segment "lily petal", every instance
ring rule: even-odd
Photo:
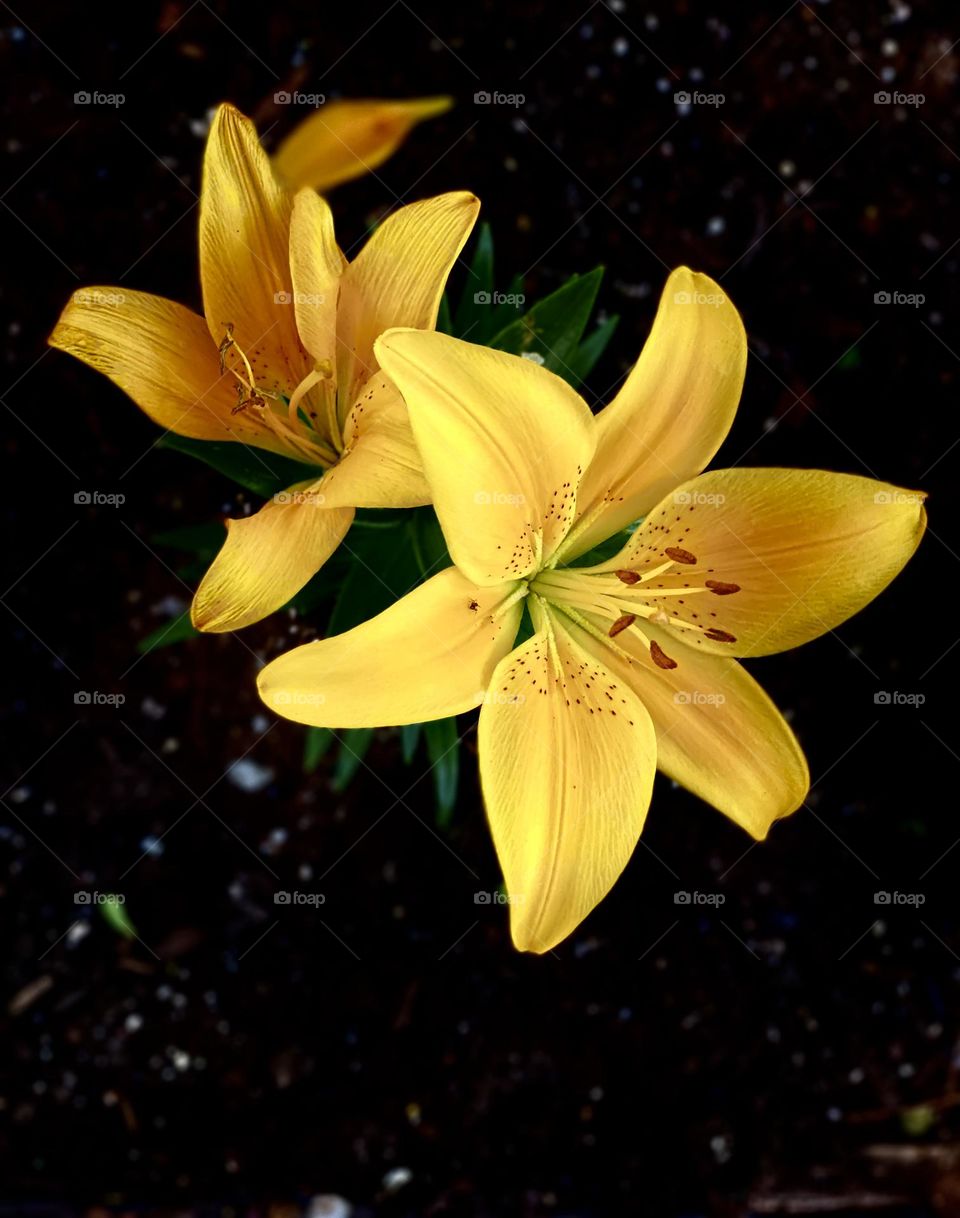
[[[662,609],[689,623],[695,611],[699,622],[734,637],[720,642],[694,630],[683,630],[684,642],[717,654],[755,657],[796,647],[836,627],[872,601],[902,569],[918,546],[925,527],[924,495],[865,477],[813,470],[737,468],[710,472],[681,486],[655,507],[618,556],[598,569],[612,570],[663,561],[670,549],[683,550],[694,559],[650,582],[651,602],[658,588],[703,587],[708,580],[737,587],[735,594],[663,597]]]
[[[329,205],[312,190],[302,190],[296,195],[291,219],[289,252],[296,324],[303,344],[315,361],[329,363],[331,382],[336,359],[336,323],[339,280],[347,263],[335,240],[333,217]]]
[[[377,616],[342,635],[298,647],[274,660],[259,673],[258,686],[261,698],[274,712],[298,722],[335,728],[399,725],[448,717],[471,709],[480,704],[496,664],[513,644],[522,611],[519,600],[494,620],[492,616],[513,591],[513,585],[479,588],[452,567],[436,575]]]
[[[282,454],[287,449],[253,412],[232,415],[237,399],[233,377],[220,374],[216,350],[202,318],[179,304],[157,296],[116,287],[89,287],[73,293],[47,343],[72,355],[111,379],[155,422],[167,430],[196,439],[242,442]]]
[[[480,585],[528,577],[554,553],[574,516],[578,482],[592,455],[594,443],[593,417],[583,400],[561,378],[525,359],[434,333],[392,329],[377,342],[378,359],[403,394],[443,532],[455,564]]]
[[[656,767],[656,739],[650,716],[636,695],[582,645],[586,635],[565,617],[539,613],[538,632],[498,664],[480,715],[478,740],[482,786],[490,826],[510,898],[511,933],[517,949],[544,953],[568,936],[609,891],[628,862],[643,829]]]
[[[306,481],[278,494],[251,517],[226,521],[227,540],[201,582],[191,608],[191,619],[198,629],[209,632],[229,632],[257,622],[285,604],[316,573],[341,542],[350,527],[354,513],[350,508],[326,508],[317,482]]]
[[[470,192],[452,192],[402,207],[382,221],[342,277],[338,320],[338,382],[344,415],[366,380],[377,368],[373,347],[378,336],[391,326],[433,330],[447,277],[471,231],[481,204]]]
[[[736,660],[707,654],[679,642],[676,636],[645,621],[643,631],[677,666],[667,670],[654,663],[643,637],[628,628],[616,636],[615,644],[605,644],[591,637],[584,647],[638,695],[652,718],[657,734],[658,768],[727,816],[757,839],[765,838],[773,822],[800,808],[810,787],[806,759],[790,727],[764,690]],[[604,634],[608,623],[588,613],[585,617]]]
[[[347,420],[344,429],[345,451],[339,462],[324,476],[323,487],[328,505],[373,508],[387,507],[398,508],[420,506],[431,503],[431,492],[425,478],[406,407],[396,387],[384,374],[378,373],[365,387]]]
[[[323,191],[374,170],[393,154],[416,123],[446,112],[452,104],[452,99],[444,97],[406,100],[338,100],[325,105],[300,123],[281,144],[273,159],[274,169],[291,190],[307,187]]]
[[[567,560],[580,555],[646,513],[671,488],[703,471],[730,430],[739,401],[746,368],[747,340],[739,314],[718,285],[707,276],[682,267],[670,274],[649,336],[637,362],[617,396],[597,415],[598,440],[596,454],[581,487],[579,509],[585,528],[576,531],[562,555]]]
[[[277,183],[252,123],[233,107],[223,103],[216,112],[206,146],[200,202],[199,250],[204,309],[210,333],[218,347],[231,325],[236,343],[252,363],[259,389],[289,395],[312,367],[297,334],[289,259],[289,242],[292,196]],[[242,369],[232,354],[227,357],[232,366]]]

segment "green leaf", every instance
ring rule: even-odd
[[[334,739],[333,733],[330,729],[310,726],[305,734],[302,767],[304,774],[311,774],[315,772]]]
[[[322,471],[319,467],[298,462],[286,457],[233,442],[207,441],[193,439],[168,432],[157,443],[157,447],[173,450],[193,457],[205,463],[244,488],[265,499],[298,482],[319,477]]]
[[[436,821],[439,827],[446,828],[450,823],[455,806],[459,773],[459,736],[456,719],[452,717],[425,723],[423,729],[430,761],[436,801]]]
[[[400,728],[401,744],[403,761],[407,765],[411,764],[421,737],[423,724],[419,723],[405,725]]]
[[[438,332],[450,335],[453,334],[453,327],[449,297],[446,290],[441,299],[435,328]]]
[[[157,628],[137,643],[136,649],[139,654],[145,655],[156,649],[196,637],[200,634],[191,623],[189,611],[185,612]]]
[[[374,728],[361,728],[359,729],[347,729],[340,734],[340,747],[331,784],[334,791],[340,794],[344,791],[360,767],[374,737]]]
[[[534,305],[528,312],[495,335],[489,345],[518,355],[533,354],[541,356],[546,367],[575,385],[580,378],[571,365],[594,305],[604,271],[601,266],[585,275],[575,275],[560,288]]]
[[[613,315],[597,326],[591,334],[581,342],[569,361],[571,370],[581,384],[593,369],[608,345],[619,322],[619,315]]]
[[[517,274],[511,281],[500,303],[496,304],[492,314],[492,324],[487,332],[488,336],[496,335],[512,323],[517,320],[519,311],[523,308],[525,303],[524,292],[524,276]]]
[[[469,336],[470,341],[482,343],[485,328],[491,319],[494,284],[493,245],[492,233],[489,223],[483,222],[479,228],[473,254],[462,290],[460,300],[454,316],[452,333],[458,336]]]
[[[131,939],[136,937],[136,931],[126,912],[124,898],[111,894],[103,894],[107,897],[97,905],[107,924],[124,938]]]
[[[420,577],[425,580],[452,564],[439,522],[432,508],[426,507],[421,509],[416,509],[408,524],[410,540]]]

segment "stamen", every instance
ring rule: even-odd
[[[732,594],[740,591],[740,586],[734,583],[730,583],[714,580],[705,580],[705,586],[714,594],[723,596]]]
[[[650,647],[651,658],[658,667],[665,670],[670,670],[678,667],[677,662],[667,655],[655,640],[650,640]]]
[[[736,641],[736,637],[728,632],[715,628],[711,628],[704,632],[706,636],[714,641],[731,643]]]
[[[620,616],[608,630],[608,636],[611,638],[615,637],[624,630],[631,626],[637,620],[637,615],[628,613]]]
[[[697,558],[688,551],[675,547],[666,548],[664,553],[675,562],[689,565],[693,565],[697,563]]]
[[[641,577],[639,573],[635,571],[623,569],[618,569],[615,573],[618,579],[623,583],[629,585],[634,585],[640,582]]]

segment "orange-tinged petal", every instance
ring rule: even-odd
[[[199,247],[204,309],[210,333],[218,346],[231,326],[236,343],[251,362],[259,389],[289,395],[313,366],[297,334],[289,258],[290,220],[294,197],[275,180],[266,154],[260,146],[253,123],[226,103],[217,109],[206,145],[200,203]],[[228,364],[243,371],[236,353],[227,353]]]
[[[233,377],[220,374],[216,348],[201,317],[179,304],[157,296],[116,287],[89,287],[73,293],[48,341],[50,345],[71,354],[111,379],[159,426],[181,435],[204,440],[234,440],[280,453],[287,450],[259,421],[254,412],[232,415],[237,399]]]
[[[597,452],[582,484],[579,508],[585,527],[572,534],[572,544],[564,548],[564,558],[572,559],[645,514],[669,489],[701,472],[713,457],[730,428],[738,405],[745,372],[747,349],[745,332],[739,314],[718,285],[707,276],[682,267],[670,273],[653,326],[637,362],[617,396],[597,415]]]
[[[578,481],[593,452],[594,428],[589,408],[570,386],[544,368],[521,358],[434,333],[395,329],[376,344],[380,360],[404,396],[438,517],[454,563],[480,585],[529,576],[555,551],[574,515]]]
[[[433,330],[448,274],[469,235],[479,211],[479,202],[470,192],[453,192],[404,206],[383,220],[342,276],[338,321],[338,381],[343,418],[366,380],[378,369],[372,346],[379,335],[391,326]]]
[[[453,99],[444,97],[406,100],[337,100],[324,105],[301,122],[281,144],[273,159],[274,168],[283,181],[292,189],[307,187],[323,191],[374,170],[393,154],[415,124],[444,112],[450,108]]]
[[[354,515],[351,508],[326,508],[318,483],[308,481],[294,486],[270,499],[254,516],[227,521],[227,540],[198,587],[191,609],[192,622],[199,629],[210,632],[227,632],[255,623],[282,606],[306,584],[338,546],[349,528]]]
[[[634,692],[583,647],[585,634],[561,615],[541,615],[538,632],[499,663],[481,711],[478,736],[482,785],[488,819],[508,890],[512,939],[519,950],[544,953],[569,935],[609,891],[628,862],[643,829],[656,767],[656,739],[650,716]]]
[[[717,639],[687,628],[682,631],[684,642],[717,654],[747,656],[768,654],[796,647],[836,627],[872,601],[902,569],[915,550],[925,529],[924,495],[864,477],[813,470],[736,468],[712,471],[677,488],[653,510],[617,556],[596,570],[650,567],[683,550],[689,559],[650,581],[648,601],[684,622],[698,623],[731,638]],[[655,597],[661,589],[709,587],[708,581],[738,589],[731,593]]]
[[[675,635],[648,622],[642,624],[643,631],[677,666],[665,669],[654,662],[643,636],[628,628],[618,634],[609,644],[590,637],[583,646],[637,694],[653,720],[657,736],[658,768],[733,820],[755,838],[763,839],[774,821],[795,811],[804,802],[810,783],[805,758],[794,734],[767,694],[736,660],[707,654],[683,644]],[[589,613],[585,617],[604,634],[609,624]]]
[[[494,618],[513,590],[512,584],[494,588],[480,588],[450,567],[412,591],[382,613],[343,635],[300,646],[274,660],[258,675],[259,696],[276,713],[299,722],[335,728],[368,727],[412,723],[451,716],[478,706],[497,663],[513,644],[523,608],[519,601]]]

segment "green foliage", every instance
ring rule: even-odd
[[[252,493],[266,499],[294,484],[321,475],[320,468],[295,461],[289,458],[239,443],[197,440],[168,432],[157,443],[157,447],[176,451],[194,457]]]

